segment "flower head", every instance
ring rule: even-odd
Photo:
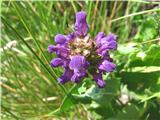
[[[54,58],[50,63],[52,67],[58,67],[60,66],[64,68],[64,72],[60,78],[58,78],[59,83],[63,84],[69,81],[71,81],[77,83],[81,81],[84,77],[88,76],[88,74],[92,75],[93,79],[97,83],[98,87],[102,88],[105,87],[105,82],[103,79],[102,75],[106,73],[112,72],[115,70],[116,66],[113,62],[112,58],[110,58],[109,51],[111,50],[115,50],[117,47],[116,36],[112,33],[110,33],[107,37],[104,32],[99,32],[95,38],[96,39],[93,39],[89,36],[87,34],[89,27],[86,20],[86,13],[82,11],[76,13],[76,21],[74,27],[74,32],[69,34],[70,35],[64,35],[60,34],[56,35],[54,39],[56,43],[56,45],[49,45],[48,48],[49,53],[55,53],[57,56],[57,58]]]

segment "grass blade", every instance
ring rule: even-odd
[[[22,41],[29,49],[38,60],[49,74],[50,75],[51,75],[53,79],[55,79],[55,75],[54,77],[50,70],[48,70],[48,69],[41,59],[39,57],[28,44],[21,36],[17,31],[16,29],[15,29],[11,26],[9,24],[2,16],[2,21],[4,21],[4,22],[8,27],[14,31],[16,35],[21,39],[19,40],[23,40]],[[63,88],[65,87],[60,84],[58,84],[62,90],[63,90],[66,95],[67,93],[67,92],[65,88]],[[53,81],[54,85],[56,85],[57,87],[57,85],[56,81]]]

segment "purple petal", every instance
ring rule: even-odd
[[[57,56],[60,57],[64,57],[64,58],[68,56],[70,52],[70,50],[64,46],[58,45],[54,46],[56,45],[51,45],[48,47],[48,51],[51,53],[56,52]]]
[[[110,41],[108,44],[108,49],[113,50],[117,48],[117,42],[115,41]]]
[[[116,36],[113,34],[111,32],[108,36],[101,39],[101,46],[105,49],[116,49],[117,47]]]
[[[104,57],[107,55],[107,51],[100,51],[99,49],[96,51],[99,56]]]
[[[103,57],[107,54],[105,53],[109,51],[109,50],[113,50],[117,48],[117,42],[115,40],[115,35],[114,34],[110,34],[110,35],[101,39],[99,43],[99,48],[96,50],[97,54]]]
[[[116,65],[111,62],[107,60],[105,60],[99,65],[99,69],[104,71],[107,72],[111,72],[115,70],[116,66]]]
[[[59,34],[55,36],[55,42],[59,44],[64,44],[66,41],[66,39],[64,35],[60,34]]]
[[[74,69],[74,74],[71,79],[71,81],[76,82],[76,83],[80,82],[80,81],[86,74],[86,70],[84,69],[79,69],[81,70]]]
[[[71,60],[69,64],[70,69],[74,70],[74,74],[71,79],[71,81],[76,82],[76,83],[80,81],[86,74],[86,69],[89,65],[89,64],[86,60],[84,56],[76,55],[77,56],[73,56],[72,55]]]
[[[101,39],[106,36],[105,35],[103,32],[99,32],[96,37],[95,40],[97,47],[99,47],[101,43]]]
[[[63,84],[70,80],[71,80],[71,78],[73,75],[73,71],[68,68],[65,68],[65,70],[63,74],[60,78],[58,78],[59,83]]]
[[[78,12],[76,14],[76,22],[80,22],[78,23],[82,22],[85,22],[86,20],[86,12],[82,11]]]
[[[63,60],[60,58],[53,58],[55,59],[51,60],[50,64],[52,67],[56,67],[64,65],[63,64]]]
[[[95,41],[96,39],[96,44],[99,49],[100,47],[100,49],[102,52],[105,48],[107,51],[107,49],[111,50],[109,49],[116,49],[117,47],[116,36],[112,33],[111,33],[107,36],[105,38],[105,34],[102,32],[101,32],[96,36],[96,37]]]
[[[89,28],[87,23],[86,20],[86,12],[80,11],[82,12],[77,12],[76,15],[76,22],[74,27],[75,31],[75,33],[79,36],[85,36],[87,33]]]
[[[97,52],[108,51],[109,50],[113,50],[117,48],[117,42],[115,41],[109,41],[111,42],[107,42],[102,45],[98,50],[97,48]]]
[[[101,60],[105,59],[109,60],[106,58],[110,58],[109,53],[108,51],[104,50],[105,51],[100,51],[100,49],[98,49],[97,48],[96,53],[104,59]]]
[[[69,67],[69,63],[71,61],[68,59],[63,58],[63,67]]]
[[[71,60],[69,64],[70,69],[80,69],[84,68],[86,64],[86,60],[84,56],[76,55],[77,56],[73,56],[72,55]]]
[[[102,80],[102,74],[100,73],[95,73],[94,75],[93,73],[93,78],[96,82],[99,88],[104,88],[105,86],[105,82],[106,81]]]
[[[84,76],[79,76],[75,74],[71,77],[71,81],[77,83],[79,83],[83,77]]]
[[[106,85],[104,80],[98,79],[97,82],[96,82],[99,88],[104,88],[105,86]]]
[[[49,45],[48,48],[48,52],[51,53],[56,52],[58,49],[58,47],[54,45]]]
[[[57,51],[56,52],[57,56],[59,57],[63,57],[64,58],[68,57],[69,53],[70,53],[69,49],[63,46],[59,46]]]
[[[104,42],[116,41],[116,35],[115,35],[112,33],[109,34],[109,35],[105,37],[101,40],[102,42],[101,41],[102,45]]]
[[[81,69],[77,70],[79,69],[74,69],[74,74],[76,74],[78,76],[85,76],[86,72],[86,70],[85,69]]]

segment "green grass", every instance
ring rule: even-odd
[[[49,119],[53,118],[58,119],[77,119],[84,120],[89,119],[126,120],[157,120],[160,116],[159,110],[160,106],[160,43],[160,3],[156,2],[148,2],[135,0],[130,2],[114,1],[83,1],[79,2],[75,1],[25,1],[21,2],[15,1],[2,1],[1,6],[1,44],[0,48],[1,56],[1,118],[5,120],[18,119]],[[118,37],[118,47],[117,51],[111,53],[117,65],[117,71],[111,74],[104,76],[107,85],[105,89],[101,90],[94,86],[94,82],[89,78],[87,78],[77,86],[70,82],[64,85],[64,86],[57,83],[57,78],[63,73],[62,69],[58,68],[54,69],[50,67],[49,63],[51,59],[55,57],[47,52],[47,46],[54,43],[54,36],[59,33],[64,34],[68,34],[73,31],[73,27],[75,20],[75,12],[83,10],[87,12],[87,20],[90,26],[89,34],[94,38],[99,31],[103,31],[107,34],[111,32],[115,33]],[[120,103],[119,98],[124,93],[130,96],[129,103],[124,105]],[[53,98],[50,100],[45,100],[48,98]]]

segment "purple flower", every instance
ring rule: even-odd
[[[96,37],[95,40],[97,48],[98,47],[101,45],[101,39],[105,37],[105,34],[103,32],[99,32]]]
[[[61,77],[59,79],[58,77],[58,82],[62,84],[63,84],[70,80],[73,75],[73,71],[68,68],[65,68],[65,70]]]
[[[81,78],[83,78],[86,74],[86,68],[87,62],[84,56],[76,55],[77,56],[73,56],[72,55],[71,60],[69,64],[70,69],[74,71],[74,74],[72,78],[71,77],[71,81],[78,82],[79,82]]]
[[[49,53],[53,53],[53,52],[57,51],[57,47],[54,45],[49,45],[48,47],[48,51]]]
[[[106,72],[111,72],[115,70],[116,66],[116,65],[111,62],[107,60],[105,60],[99,65],[98,69],[99,67],[99,70],[102,70]]]
[[[49,45],[48,48],[48,52],[51,53],[55,53],[57,56],[57,58],[54,58],[50,63],[52,67],[62,67],[64,68],[64,72],[60,78],[58,78],[59,83],[63,84],[69,81],[76,82],[74,83],[79,83],[84,78],[90,74],[92,76],[99,88],[101,88],[105,87],[105,82],[103,79],[102,75],[109,72],[113,72],[115,70],[116,66],[113,62],[113,58],[110,58],[109,51],[111,50],[115,50],[117,47],[116,36],[112,33],[110,33],[107,37],[104,32],[99,32],[95,38],[96,39],[93,39],[89,36],[87,34],[89,28],[87,23],[86,20],[86,13],[82,11],[76,13],[76,20],[74,28],[75,31],[67,35],[64,35],[60,34],[56,35],[54,39],[55,39],[56,45]]]
[[[55,42],[58,44],[64,44],[66,41],[66,37],[63,35],[59,34],[55,36]]]
[[[96,45],[98,49],[96,50],[97,54],[98,54],[103,57],[104,57],[107,51],[111,50],[115,50],[117,47],[116,36],[115,35],[111,33],[107,36],[104,36],[104,34],[100,32],[97,36],[96,39]]]
[[[101,88],[105,87],[105,83],[103,79],[102,78],[102,73],[95,73],[94,75],[93,73],[93,78],[96,82],[99,87]]]
[[[89,28],[87,23],[86,20],[86,13],[82,11],[77,13],[76,14],[76,22],[74,27],[76,35],[79,36],[86,36],[87,33]]]
[[[62,66],[64,62],[63,61],[61,58],[53,58],[55,59],[51,60],[50,64],[53,68],[54,67]]]
[[[74,56],[73,57],[72,55],[71,60],[69,64],[70,69],[80,69],[84,68],[86,64],[86,60],[84,56],[76,55]]]
[[[56,45],[58,46],[53,45],[49,45],[48,50],[49,54],[50,53],[56,52],[57,56],[61,57],[65,57],[64,58],[68,56],[69,54],[69,49],[64,46],[62,46]]]
[[[67,49],[67,48],[63,46],[59,46],[56,52],[57,56],[66,58],[69,54],[69,49]]]

